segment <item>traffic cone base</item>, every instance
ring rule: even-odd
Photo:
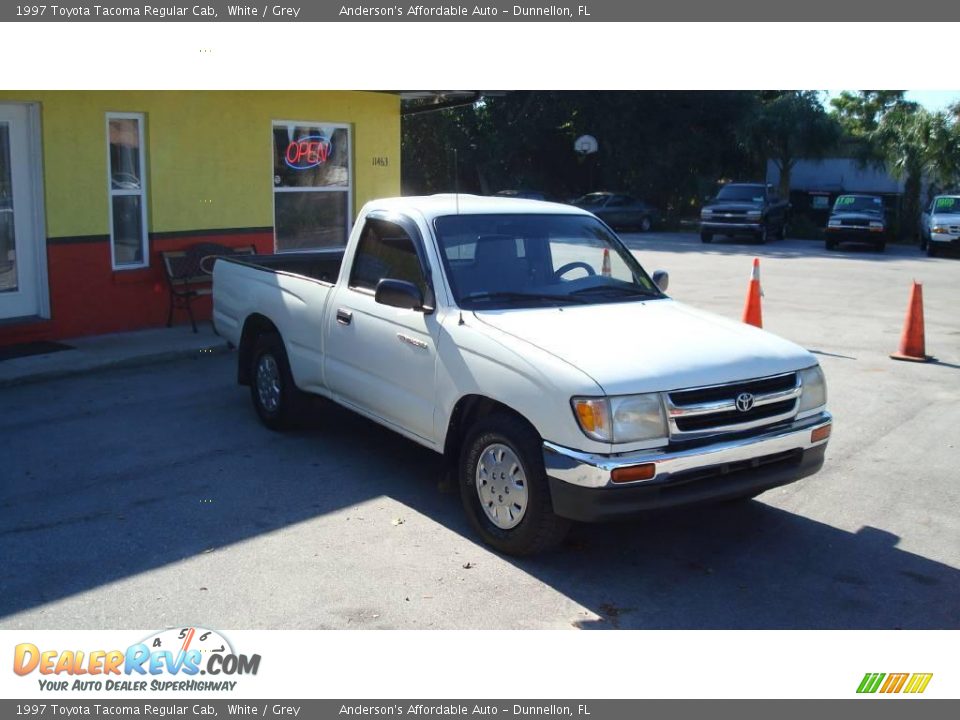
[[[921,362],[927,362],[933,359],[925,353],[925,335],[922,293],[922,285],[914,281],[911,287],[910,297],[905,321],[898,350],[890,355],[891,359],[904,361]]]

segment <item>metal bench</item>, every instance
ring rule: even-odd
[[[167,327],[171,327],[175,309],[185,309],[190,319],[193,331],[198,332],[192,308],[193,300],[201,296],[212,294],[212,275],[214,263],[217,257],[236,255],[251,255],[256,253],[254,246],[230,247],[214,243],[199,243],[181,250],[161,252],[170,295]]]

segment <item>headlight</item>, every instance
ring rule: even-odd
[[[701,217],[703,218],[707,218],[712,217],[713,211],[709,209],[705,209],[701,211]]]
[[[763,211],[757,210],[749,210],[748,212],[747,210],[747,215],[751,217],[757,217],[761,216],[762,212]]]
[[[820,366],[817,365],[803,370],[799,373],[802,387],[802,392],[798,410],[799,414],[825,406],[827,401],[827,393],[825,379]]]
[[[576,397],[572,399],[572,405],[580,427],[588,437],[602,442],[621,443],[667,438],[666,422],[659,393],[597,398],[588,398]]]
[[[943,234],[948,232],[947,228],[943,226],[933,226],[930,230],[931,233]]]
[[[832,227],[836,227],[841,225],[841,221],[838,219],[830,219],[828,225]]]
[[[870,229],[874,229],[883,230],[884,226],[882,222],[878,221],[871,221],[869,224]]]

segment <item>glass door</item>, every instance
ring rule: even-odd
[[[26,106],[0,104],[0,319],[39,315],[40,308],[39,297],[40,284],[38,273],[38,250],[37,225],[30,174],[28,124],[28,110]]]

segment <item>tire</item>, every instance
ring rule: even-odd
[[[259,335],[253,349],[250,371],[250,383],[251,397],[258,416],[263,424],[271,430],[278,431],[286,430],[296,426],[303,410],[305,395],[296,386],[293,380],[284,346],[280,335],[272,332]]]
[[[652,223],[651,218],[647,216],[643,216],[640,221],[639,228],[640,232],[650,232],[652,228]]]
[[[934,243],[930,242],[931,243],[927,243],[926,252],[927,256],[932,258],[937,257],[937,253],[936,248]]]
[[[759,244],[767,244],[769,237],[769,229],[765,224],[762,229],[755,235],[755,241]]]
[[[711,243],[713,238],[712,232],[701,231],[700,236],[702,243]]]
[[[825,247],[827,251],[835,251],[838,246],[836,241],[830,240],[825,241]]]
[[[564,539],[571,522],[554,514],[541,452],[541,440],[535,431],[519,417],[505,413],[490,415],[481,419],[467,432],[459,463],[459,480],[461,500],[470,523],[486,543],[501,552],[511,555],[533,555],[553,548]]]
[[[886,246],[886,241],[881,241],[875,245],[876,249],[876,250],[881,253],[885,252]]]
[[[786,239],[786,223],[781,224],[775,237],[776,240],[783,241]]]

